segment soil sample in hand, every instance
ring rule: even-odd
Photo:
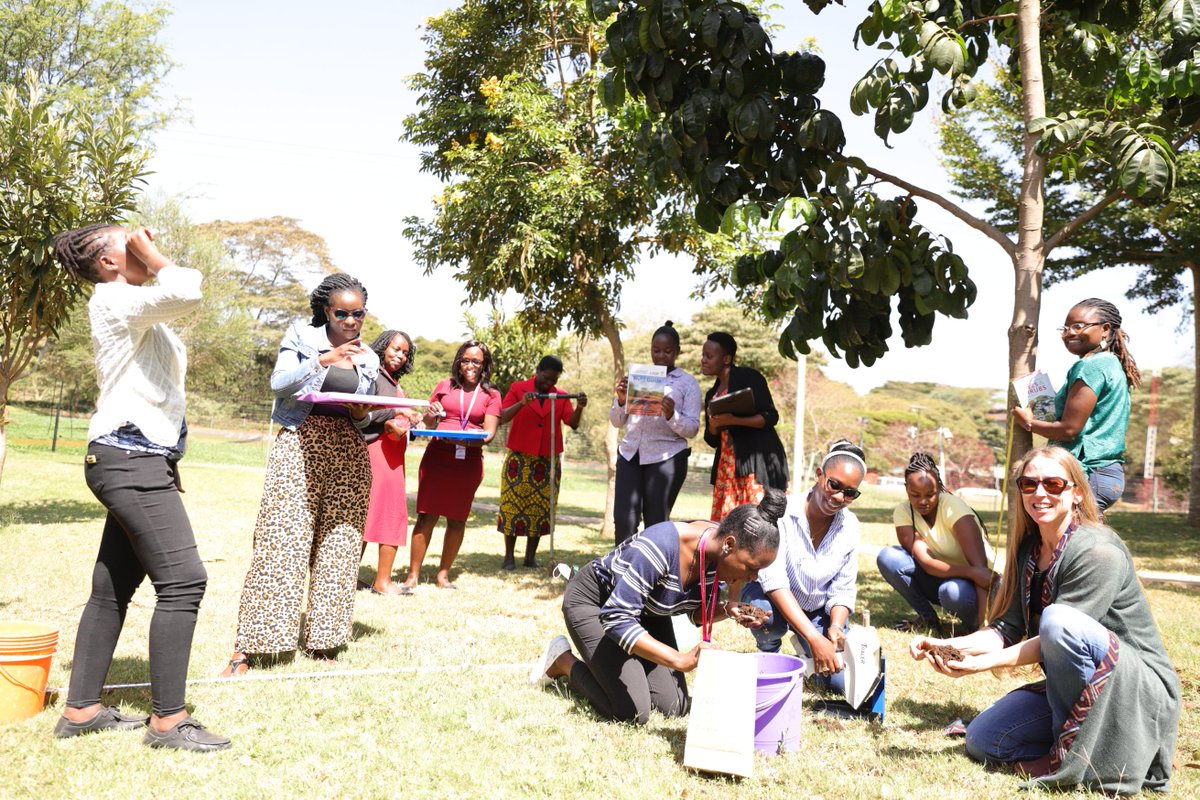
[[[955,647],[943,644],[932,647],[928,652],[941,658],[943,662],[957,661],[961,661],[965,658],[965,654]]]
[[[740,624],[755,624],[764,623],[769,616],[768,612],[756,606],[746,603],[730,603],[728,606],[728,612],[731,619]]]

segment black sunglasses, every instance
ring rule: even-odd
[[[367,313],[365,309],[358,309],[351,311],[343,309],[333,309],[332,313],[335,318],[340,321],[345,321],[348,317],[352,317],[356,320],[362,320]]]
[[[1059,496],[1068,488],[1074,485],[1071,481],[1057,477],[1050,477],[1039,479],[1023,476],[1015,481],[1021,494],[1030,495],[1035,493],[1040,484],[1049,495]]]
[[[826,483],[829,492],[833,494],[842,494],[845,499],[850,501],[860,496],[861,492],[859,489],[846,486],[836,479],[827,476]]]

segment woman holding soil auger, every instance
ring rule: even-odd
[[[1167,655],[1129,553],[1118,535],[1100,522],[1095,501],[1080,463],[1062,448],[1048,447],[1031,451],[1019,465],[1017,485],[1023,502],[1008,535],[1009,565],[991,609],[992,626],[971,634],[946,640],[917,637],[909,644],[912,657],[929,661],[938,672],[954,677],[1000,668],[1040,664],[1046,679],[1010,692],[982,712],[967,728],[967,753],[985,763],[1013,763],[1037,785],[1063,788],[1081,785],[1119,794],[1168,789],[1180,713],[1180,681]]]
[[[751,580],[775,558],[780,539],[776,523],[786,506],[786,497],[781,490],[767,489],[761,504],[745,504],[731,511],[720,524],[708,521],[659,523],[621,543],[615,550],[583,567],[570,581],[563,596],[563,614],[571,641],[560,635],[551,640],[530,674],[531,683],[544,684],[563,676],[606,719],[646,724],[652,709],[668,716],[681,716],[688,712],[689,698],[683,674],[694,669],[706,641],[686,652],[678,651],[670,616],[699,610],[702,629],[732,614],[747,628],[761,623],[752,615],[742,615],[737,603],[718,605],[720,582],[737,583]],[[578,657],[570,649],[573,641]]]

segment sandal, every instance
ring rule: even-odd
[[[926,617],[918,615],[913,617],[901,620],[893,625],[893,629],[901,632],[910,633],[928,633],[940,635],[942,631],[941,623],[937,617]]]
[[[220,678],[235,678],[244,675],[250,667],[249,656],[242,655],[231,659],[226,667],[218,676]]]

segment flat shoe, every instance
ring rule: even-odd
[[[54,735],[61,739],[76,737],[84,734],[108,730],[132,730],[146,727],[149,722],[149,716],[129,716],[119,713],[115,706],[104,706],[91,719],[81,722],[74,722],[63,716],[57,721],[54,730]]]
[[[373,585],[369,587],[370,592],[375,595],[394,596],[409,596],[413,594],[412,590],[408,587],[402,584],[392,584],[396,591],[381,591],[375,588]]]
[[[227,666],[218,676],[221,678],[235,678],[245,674],[248,670],[250,666],[248,657],[244,656],[231,659]]]
[[[449,583],[445,584],[439,584],[438,587],[439,589],[448,590],[457,590],[458,588],[455,583]]]
[[[569,652],[571,648],[569,640],[564,635],[557,635],[551,639],[544,649],[540,659],[532,665],[528,678],[528,682],[531,686],[542,687],[549,685],[553,680],[546,674],[554,662],[565,652]]]
[[[501,569],[507,571],[514,571],[516,567],[515,562],[506,562],[502,564]]]
[[[231,745],[230,739],[212,733],[189,715],[167,731],[160,733],[148,727],[143,740],[144,745],[156,748],[167,748],[198,752],[206,752],[228,749]]]

